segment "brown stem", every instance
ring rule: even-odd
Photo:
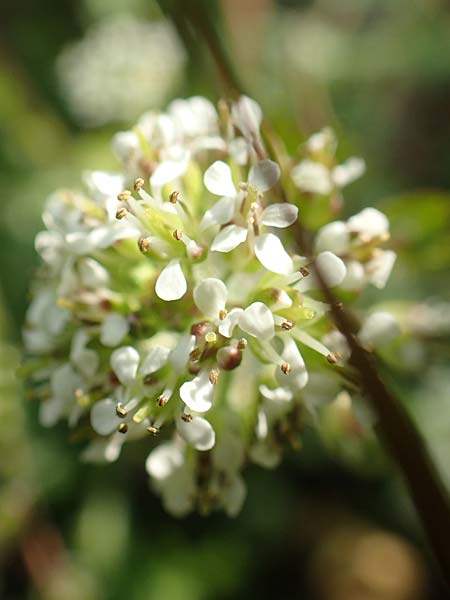
[[[352,351],[351,362],[360,375],[363,389],[378,419],[376,431],[403,476],[427,537],[429,544],[440,567],[443,579],[450,590],[450,503],[448,495],[422,438],[412,420],[396,397],[389,391],[379,375],[374,355],[363,348],[353,331],[354,319],[336,298],[319,272],[318,277],[325,298],[330,305],[333,318],[337,327],[345,337]],[[182,0],[172,0],[169,7],[177,13],[176,21],[180,22],[180,13],[205,42],[214,60],[225,85],[232,96],[244,93],[242,88],[208,14],[209,3],[202,0],[195,2],[186,2]],[[311,235],[299,225],[294,234],[299,249],[305,256],[311,256]],[[265,131],[270,140],[270,124]],[[167,0],[159,1],[167,9]],[[284,199],[287,195],[282,191]]]

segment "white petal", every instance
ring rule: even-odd
[[[325,195],[331,192],[333,187],[329,171],[323,164],[307,159],[305,159],[292,169],[291,176],[296,186],[303,191],[318,194]]]
[[[239,322],[241,316],[244,312],[242,308],[233,308],[222,321],[220,321],[218,328],[220,334],[225,337],[230,338],[232,337],[234,328]]]
[[[229,152],[231,156],[237,164],[243,166],[247,164],[249,157],[249,143],[245,138],[241,137],[237,137],[232,140],[229,144]]]
[[[370,314],[363,323],[358,335],[361,343],[369,347],[378,347],[388,343],[398,336],[400,332],[399,324],[395,318],[391,313],[382,311]]]
[[[190,381],[183,384],[180,389],[180,396],[184,403],[192,410],[196,412],[205,412],[211,409],[214,391],[214,386],[209,380],[209,373],[205,369],[201,374]]]
[[[39,423],[45,427],[51,427],[57,423],[63,416],[68,406],[67,401],[62,397],[52,397],[40,403],[39,412]]]
[[[246,240],[248,232],[247,228],[245,228],[232,224],[227,226],[218,233],[214,239],[210,249],[214,251],[226,253],[231,251]]]
[[[120,131],[115,134],[112,139],[112,147],[113,151],[118,158],[123,161],[129,160],[133,156],[138,154],[140,147],[139,137],[133,131]]]
[[[270,445],[265,441],[259,441],[252,446],[249,453],[251,461],[265,468],[272,469],[280,464],[282,456],[280,446]]]
[[[215,441],[215,433],[210,423],[204,418],[196,416],[190,422],[186,422],[181,419],[177,420],[177,429],[182,438],[191,446],[200,451],[207,451],[214,447]]]
[[[170,355],[170,361],[175,371],[179,373],[184,370],[189,359],[189,356],[195,346],[195,336],[190,334],[185,334],[180,337],[177,345],[172,351]]]
[[[238,515],[241,510],[245,500],[247,492],[245,481],[243,479],[240,475],[235,475],[224,488],[222,491],[222,501],[226,514],[230,517],[234,517]]]
[[[86,184],[94,196],[112,196],[116,197],[124,188],[124,176],[120,174],[114,174],[101,171],[88,171],[83,174],[83,178]]]
[[[193,294],[194,301],[198,309],[205,315],[212,318],[218,318],[219,312],[225,308],[228,294],[226,286],[221,280],[214,278],[207,278],[198,284],[195,288]]]
[[[136,349],[131,346],[125,346],[115,350],[111,355],[110,361],[111,367],[121,383],[125,385],[132,383],[135,379],[140,359],[139,354]]]
[[[346,275],[346,268],[344,262],[332,252],[326,251],[318,255],[315,262],[317,269],[328,287],[334,287],[340,284],[344,279]]]
[[[156,295],[163,300],[168,301],[178,300],[187,292],[187,283],[185,277],[181,268],[179,260],[171,260],[168,264],[161,272],[156,282],[155,289]]]
[[[204,185],[211,193],[220,196],[236,197],[236,189],[232,179],[232,175],[230,167],[222,161],[216,161],[207,169],[204,175]]]
[[[108,435],[116,430],[121,420],[116,413],[116,404],[112,399],[109,398],[96,402],[91,409],[90,418],[91,425],[95,432],[101,435]]]
[[[108,438],[98,438],[92,441],[84,450],[81,455],[82,461],[90,463],[111,463],[117,460],[120,454],[122,446],[126,438],[120,432]]]
[[[261,221],[264,225],[279,228],[285,228],[295,223],[298,217],[298,208],[292,204],[288,203],[276,203],[265,208],[261,216]]]
[[[267,340],[272,338],[274,334],[274,321],[272,313],[268,307],[263,302],[255,302],[245,309],[239,320],[239,325],[242,330],[259,339],[263,340]]]
[[[350,243],[350,233],[347,224],[341,221],[336,221],[326,225],[319,230],[315,240],[315,248],[317,252],[328,250],[333,252],[336,254],[343,254],[348,250]]]
[[[188,167],[189,161],[189,156],[186,154],[181,157],[180,160],[167,160],[160,163],[151,176],[150,181],[152,188],[159,188],[167,184],[184,175]]]
[[[171,350],[167,348],[159,346],[154,346],[148,353],[144,358],[141,366],[138,372],[143,376],[153,373],[163,367],[167,363]]]
[[[108,285],[109,279],[109,273],[102,265],[90,257],[86,257],[80,262],[79,270],[81,281],[83,286],[89,287],[94,289],[100,287],[104,287]]]
[[[291,258],[284,248],[279,238],[275,235],[271,233],[267,233],[259,236],[255,242],[255,255],[263,266],[269,271],[280,274],[290,274],[293,270],[293,263]]]
[[[172,442],[164,442],[149,453],[145,465],[147,473],[156,480],[161,481],[166,479],[173,474],[175,470],[183,466],[184,460],[183,450],[177,446]]]
[[[278,387],[274,389],[270,389],[265,385],[260,385],[259,390],[262,396],[267,399],[276,402],[289,403],[293,397],[293,393],[291,389],[283,387]]]
[[[356,157],[351,157],[342,164],[335,167],[332,172],[332,176],[335,183],[338,187],[344,187],[362,176],[365,171],[365,162],[363,159]]]
[[[246,96],[241,96],[237,101],[233,103],[231,112],[233,120],[235,124],[245,137],[251,141],[256,137],[259,137],[259,130],[263,115],[260,106],[252,99]]]
[[[365,271],[363,265],[358,261],[352,260],[346,262],[346,275],[344,279],[341,284],[342,289],[349,290],[357,290],[361,289],[364,285],[366,281],[366,276]]]
[[[389,278],[396,260],[396,253],[389,250],[383,251],[379,250],[373,259],[366,263],[366,269],[369,280],[374,286],[380,289],[384,288]]]
[[[107,315],[100,328],[100,341],[104,346],[113,347],[119,344],[129,331],[129,322],[124,316],[118,313],[112,312]]]
[[[214,204],[215,205],[206,211],[201,221],[200,228],[204,230],[214,225],[224,225],[232,219],[235,208],[235,197],[224,197]]]
[[[276,373],[276,379],[281,386],[288,386],[298,389],[302,389],[308,383],[308,375],[303,358],[294,340],[289,337],[285,337],[285,344],[281,357],[282,355],[283,360],[289,364],[291,370],[287,374],[283,373],[280,368],[277,368]]]
[[[348,219],[347,224],[350,231],[357,233],[361,236],[371,239],[371,238],[385,235],[389,230],[389,222],[386,216],[375,208],[369,207]]]
[[[265,192],[271,189],[279,180],[281,171],[279,165],[275,162],[268,159],[261,160],[249,170],[248,182],[256,187],[261,192]]]

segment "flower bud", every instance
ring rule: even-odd
[[[242,358],[242,353],[240,349],[229,346],[225,346],[227,347],[220,348],[217,353],[217,358],[218,364],[222,369],[227,370],[232,370],[240,365]]]

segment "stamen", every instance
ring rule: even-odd
[[[189,423],[192,421],[192,415],[189,413],[183,413],[181,416],[181,418],[184,422]]]
[[[138,241],[138,245],[139,249],[142,253],[146,253],[150,248],[150,243],[148,239],[149,238],[140,238]]]
[[[222,322],[225,319],[228,313],[226,309],[221,309],[219,312],[219,318]]]
[[[179,198],[180,194],[180,192],[176,191],[172,191],[169,197],[169,202],[173,204],[176,204]]]
[[[119,201],[127,201],[131,196],[131,191],[127,190],[125,190],[120,193],[119,193],[117,197]]]
[[[299,272],[305,277],[309,275],[310,273],[309,269],[307,267],[303,267],[303,266],[299,268]]]
[[[336,364],[338,361],[338,357],[337,353],[331,352],[326,357],[329,363],[332,364]]]
[[[125,207],[121,207],[117,210],[116,215],[116,219],[120,220],[124,218],[127,215],[128,211]]]
[[[158,428],[154,426],[150,426],[146,428],[146,431],[152,435],[158,435],[160,431],[159,428]]]
[[[218,381],[220,373],[219,369],[215,368],[211,370],[209,376],[209,380],[211,384],[216,385]]]
[[[120,423],[118,427],[118,431],[119,433],[126,434],[128,431],[128,425],[125,423]]]
[[[179,229],[175,229],[172,234],[175,240],[180,241],[184,240],[183,239],[183,230]]]
[[[217,340],[217,336],[215,332],[208,332],[205,336],[205,340],[206,342],[211,344],[216,342]]]
[[[314,338],[309,334],[304,331],[294,330],[292,332],[292,336],[300,342],[313,350],[326,357],[327,357],[333,354],[326,346]]]
[[[138,192],[143,186],[144,186],[145,182],[143,178],[137,178],[134,183],[134,190]]]
[[[121,402],[119,402],[116,407],[116,415],[120,418],[124,418],[126,417],[128,413],[126,409]]]
[[[286,375],[290,373],[291,372],[291,368],[290,364],[286,362],[282,362],[280,366],[281,371]]]
[[[244,338],[240,338],[237,344],[237,348],[242,351],[246,349],[248,343],[246,339]]]

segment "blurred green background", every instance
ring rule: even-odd
[[[323,600],[415,600],[445,598],[421,538],[420,530],[401,483],[374,440],[350,435],[345,415],[329,412],[320,432],[305,431],[303,448],[274,473],[255,468],[247,472],[249,495],[242,514],[233,522],[222,515],[176,520],[166,515],[149,489],[142,463],[147,452],[143,444],[128,448],[119,463],[104,468],[79,464],[79,447],[63,425],[46,431],[37,424],[35,401],[25,398],[14,373],[20,362],[20,329],[27,305],[29,281],[37,262],[33,244],[45,198],[54,188],[79,186],[82,169],[117,169],[109,144],[113,131],[130,127],[142,111],[161,107],[173,97],[203,94],[216,101],[221,91],[209,58],[199,48],[187,50],[152,0],[47,0],[22,2],[2,1],[0,25],[0,188],[2,196],[0,226],[0,423],[0,598],[58,600],[155,599],[180,600],[301,598]],[[450,3],[445,0],[223,0],[215,7],[222,16],[222,34],[247,89],[262,105],[294,151],[309,133],[331,124],[340,135],[339,157],[360,154],[368,164],[367,174],[346,192],[348,214],[366,205],[376,205],[389,214],[400,260],[384,294],[370,292],[361,300],[395,305],[415,334],[383,357],[388,379],[409,408],[430,445],[446,481],[450,482],[449,334],[450,175]]]

